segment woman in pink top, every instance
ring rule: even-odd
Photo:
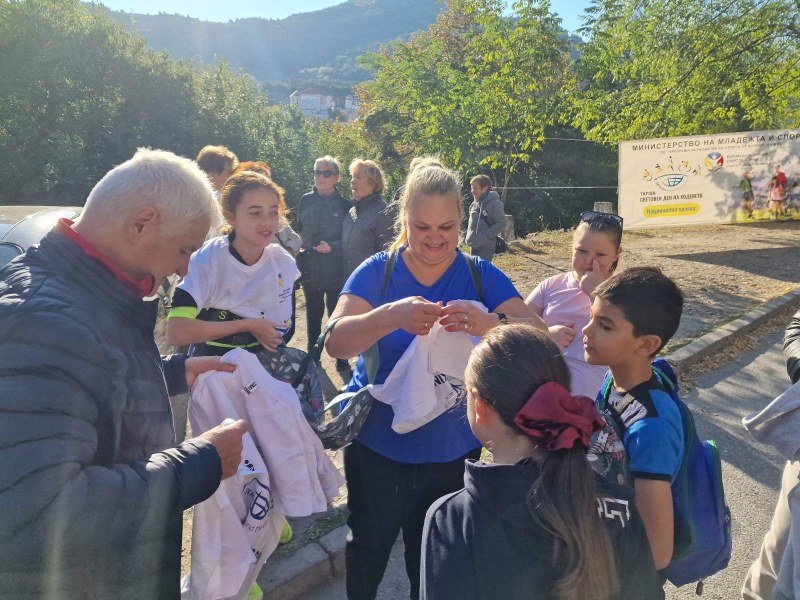
[[[574,395],[585,395],[595,399],[608,367],[587,364],[584,359],[582,336],[577,334],[589,323],[593,292],[598,285],[612,274],[617,265],[621,250],[622,218],[614,214],[587,211],[581,214],[581,221],[576,230],[573,238],[572,271],[553,276],[541,282],[527,298],[526,303],[544,320],[551,336],[562,350],[571,374],[571,390]]]

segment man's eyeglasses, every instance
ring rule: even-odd
[[[600,223],[616,227],[622,230],[623,226],[623,218],[613,213],[607,213],[591,210],[589,211],[584,211],[580,216],[581,222],[594,223]]]
[[[313,171],[315,177],[321,177],[328,178],[336,174],[333,170],[327,169],[329,170],[314,170],[314,173]]]

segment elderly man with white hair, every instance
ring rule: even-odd
[[[214,358],[161,357],[153,339],[157,301],[144,301],[167,275],[185,275],[192,252],[201,246],[218,211],[209,181],[195,163],[167,152],[143,150],[111,171],[94,188],[77,223],[63,220],[36,246],[0,271],[0,594],[6,598],[102,598],[155,599],[179,597],[182,511],[212,495],[222,479],[236,472],[247,422],[216,428],[176,447],[168,394],[184,392],[200,372],[213,369],[233,370]]]

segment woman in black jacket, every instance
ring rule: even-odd
[[[316,159],[314,166],[314,189],[300,198],[293,227],[300,234],[302,242],[297,262],[302,275],[301,281],[306,303],[306,317],[309,352],[320,333],[322,317],[326,307],[329,317],[335,307],[346,276],[342,269],[342,223],[351,205],[339,192],[335,185],[339,182],[341,167],[337,159],[330,155]],[[346,361],[337,361],[337,371],[350,369]]]
[[[440,499],[428,509],[423,536],[423,555],[420,598],[433,600],[508,599],[597,600],[624,599],[647,600],[664,598],[642,522],[634,509],[632,489],[604,483],[594,475],[586,457],[589,439],[603,425],[591,399],[569,394],[569,371],[556,344],[546,334],[523,324],[508,324],[489,331],[473,352],[466,371],[467,414],[473,433],[493,455],[494,463],[466,461],[465,489]]]

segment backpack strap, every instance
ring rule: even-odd
[[[610,395],[611,389],[613,382],[613,377],[609,372],[605,378],[603,385],[598,396],[598,410],[604,410],[607,406]]]
[[[378,343],[377,342],[362,353],[364,359],[364,363],[368,384],[374,383],[380,364],[380,359]],[[394,250],[388,252],[385,264],[379,299],[379,306],[384,304],[387,289],[390,282],[392,273],[395,267],[397,260],[398,252]]]
[[[467,262],[473,284],[477,293],[479,299],[481,303],[485,304],[482,285],[481,274],[472,256],[464,253],[463,255]]]
[[[305,376],[310,364],[314,360],[319,360],[324,346],[325,341],[328,335],[342,317],[328,321],[326,325],[310,350],[302,360],[299,365],[297,373],[291,383],[292,387],[297,388],[300,384]]]
[[[613,383],[613,377],[609,375],[604,383],[603,387],[598,397],[598,409],[607,414],[614,420],[620,436],[626,432],[628,428],[624,421],[622,416],[630,405],[635,401],[637,401],[644,406],[648,406],[651,402],[648,391],[637,386],[631,391],[627,391],[621,402],[615,406],[608,403]],[[661,381],[659,376],[654,372],[656,380],[656,387],[660,387],[672,397],[672,393]]]
[[[391,278],[391,275],[396,265],[398,253],[396,250],[390,250],[387,255],[387,259],[385,263],[382,284],[380,290],[380,295],[379,306],[384,303],[386,291]]]
[[[667,389],[670,393],[670,395],[677,394],[678,382],[674,370],[667,360],[663,358],[657,358],[651,365],[652,370],[661,382]]]

